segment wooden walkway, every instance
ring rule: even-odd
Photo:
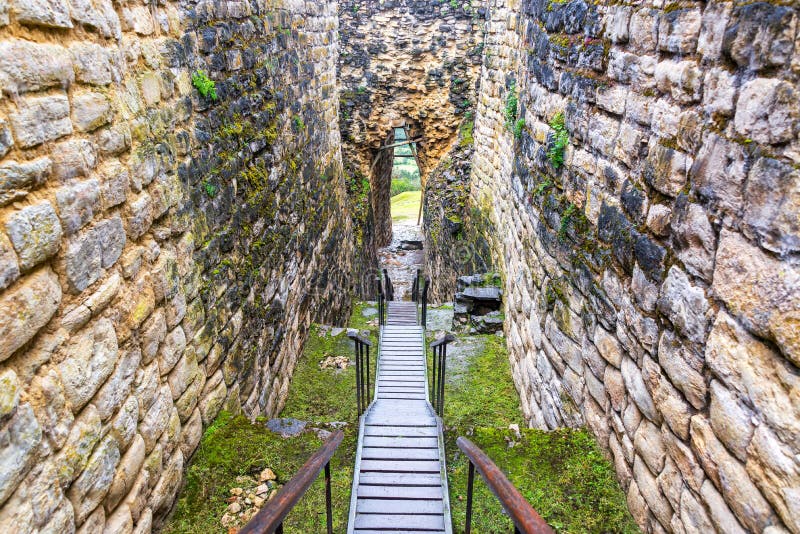
[[[370,534],[380,532],[430,532],[452,534],[441,424],[428,400],[423,330],[418,324],[415,304],[411,302],[388,302],[386,325],[382,330],[374,401],[360,420],[359,438],[348,529],[351,534]]]

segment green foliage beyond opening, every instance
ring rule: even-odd
[[[504,110],[504,114],[506,121],[506,128],[514,134],[517,138],[521,135],[522,127],[524,127],[524,120],[520,119],[518,121],[518,94],[516,84],[512,84],[510,87],[506,96],[506,100]]]
[[[554,135],[551,146],[548,148],[547,156],[554,168],[558,169],[564,164],[564,153],[569,140],[569,135],[565,125],[565,121],[563,112],[558,112],[548,124],[553,129]]]
[[[192,83],[193,85],[203,97],[216,101],[218,99],[216,91],[215,82],[209,78],[203,70],[197,70],[192,76]]]

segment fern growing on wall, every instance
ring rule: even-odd
[[[203,97],[216,101],[218,99],[216,91],[215,82],[209,78],[207,74],[201,70],[197,70],[192,76],[192,83],[193,85]]]
[[[559,112],[550,120],[549,125],[553,130],[553,136],[552,143],[547,152],[547,156],[553,167],[557,169],[563,166],[565,150],[569,140],[569,134],[566,128],[564,116],[563,112]]]

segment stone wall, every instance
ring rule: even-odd
[[[223,406],[252,416],[279,412],[287,392],[288,382],[311,320],[334,322],[348,314],[353,237],[339,147],[336,71],[338,17],[335,3],[292,1],[112,2],[108,0],[0,0],[0,381],[0,528],[4,532],[146,532],[158,527],[172,506],[185,466],[204,430]],[[191,79],[202,70],[215,82],[216,99],[198,94]]]
[[[481,20],[483,11],[479,2],[442,2],[438,0],[390,0],[383,2],[368,0],[341,0],[339,6],[341,49],[338,72],[340,88],[340,128],[343,140],[343,159],[348,172],[369,179],[373,220],[364,222],[374,229],[375,246],[387,246],[391,238],[391,221],[389,217],[390,166],[375,165],[379,149],[393,133],[392,127],[408,126],[412,138],[422,137],[418,145],[422,182],[451,147],[465,112],[474,105],[482,46]]]
[[[529,424],[543,429],[586,424],[610,454],[636,520],[648,532],[800,532],[800,315],[800,206],[798,78],[800,67],[797,8],[782,2],[616,2],[598,5],[578,0],[492,0],[476,119],[471,204],[488,222],[494,260],[504,274],[506,333],[514,376]]]

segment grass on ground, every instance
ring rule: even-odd
[[[256,477],[267,466],[274,471],[280,484],[286,483],[323,442],[313,431],[306,431],[295,437],[283,438],[267,429],[262,418],[252,424],[247,418],[222,412],[205,432],[200,444],[187,469],[185,486],[181,491],[175,512],[163,532],[170,534],[204,534],[227,531],[220,523],[227,507],[231,488],[248,484],[244,477]],[[329,335],[329,329],[314,325],[292,379],[288,400],[279,417],[291,417],[310,422],[308,426],[326,427],[326,422],[347,422],[344,439],[331,462],[334,532],[346,532],[358,430],[355,397],[355,368],[351,366],[344,370],[320,369],[319,362],[329,356],[353,356],[352,345],[344,332],[334,337]],[[311,534],[325,532],[324,478],[320,476],[287,518],[283,528],[286,533]],[[376,329],[367,323],[372,317],[363,317],[362,310],[371,306],[355,303],[350,322],[351,328],[370,329],[373,342],[377,342]],[[371,374],[374,378],[375,361],[373,357]]]
[[[415,224],[417,219],[420,201],[420,191],[407,191],[391,197],[391,214],[393,223]]]
[[[542,517],[558,532],[574,534],[605,533],[635,533],[639,530],[627,509],[625,497],[616,480],[612,466],[604,457],[592,435],[586,429],[563,429],[551,432],[525,428],[518,395],[512,381],[505,340],[493,335],[459,335],[456,342],[449,347],[445,400],[445,442],[449,490],[454,533],[464,532],[468,461],[455,444],[457,437],[466,436],[482,449],[504,472]],[[513,524],[481,478],[476,476],[472,524],[473,532],[496,533],[513,531]],[[513,422],[521,426],[520,436],[508,428]]]

